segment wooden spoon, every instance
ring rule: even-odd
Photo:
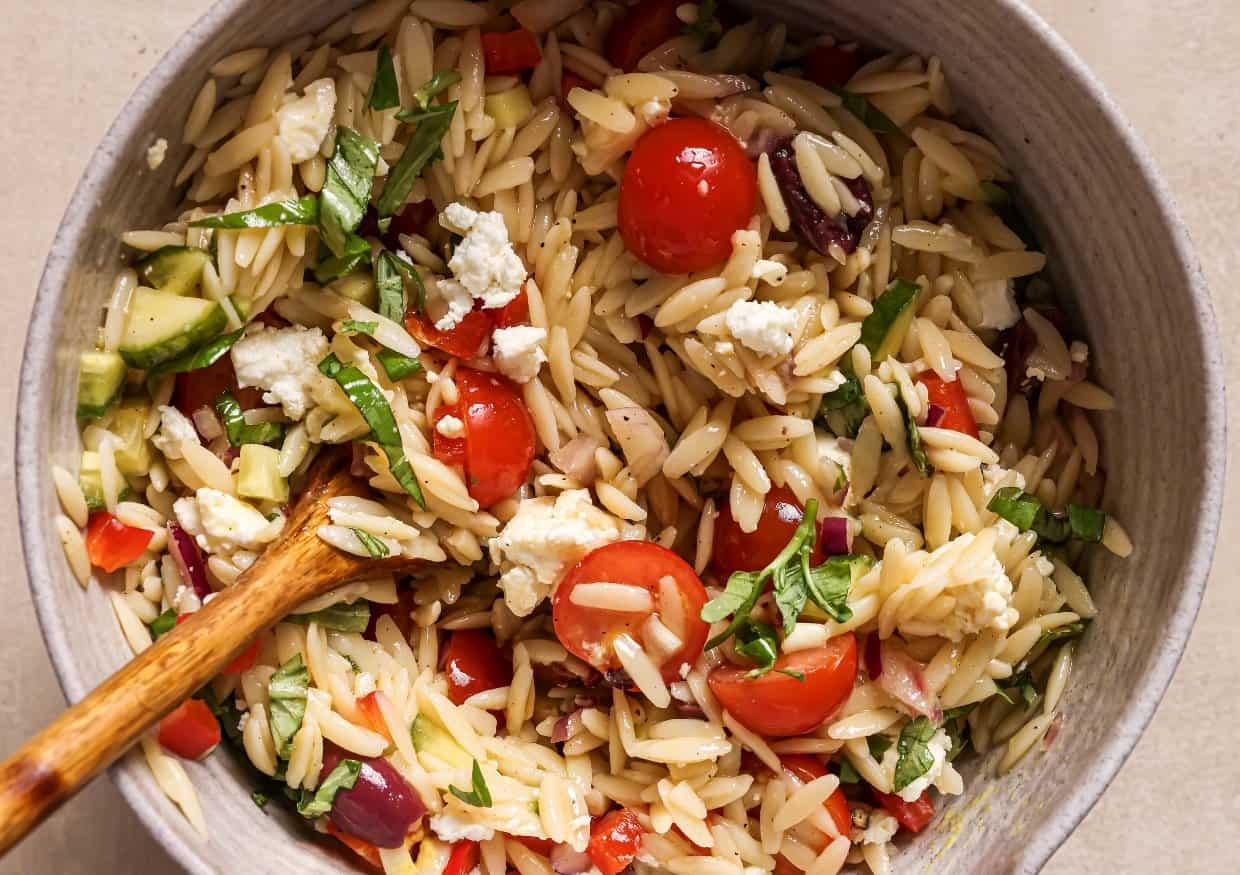
[[[281,535],[233,585],[221,591],[187,621],[173,628],[0,764],[0,854],[9,849],[43,819],[134,744],[145,731],[212,679],[260,633],[304,602],[352,580],[410,569],[418,561],[404,558],[375,559],[354,557],[332,547],[317,536],[317,528],[329,522],[326,503],[331,496],[368,494],[368,486],[347,472],[347,454],[327,451],[314,462],[306,488],[292,509]]]

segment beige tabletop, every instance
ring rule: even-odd
[[[42,263],[65,204],[98,139],[132,89],[178,35],[209,5],[209,0],[0,0],[0,279],[0,409],[11,420],[25,327]],[[1230,354],[1240,336],[1240,251],[1236,231],[1240,202],[1240,14],[1235,0],[1033,0],[1032,4],[1072,43],[1103,80],[1154,152],[1190,226],[1214,294],[1224,348]],[[1240,719],[1240,590],[1231,581],[1240,558],[1240,542],[1227,536],[1240,522],[1234,487],[1222,522],[1223,538],[1194,636],[1169,692],[1147,733],[1104,798],[1048,866],[1050,873],[1193,872],[1240,872],[1240,758],[1235,751]],[[9,546],[0,571],[0,756],[54,715],[64,705],[39,635],[19,554],[13,483],[12,429],[0,429],[0,542]],[[144,831],[110,783],[101,779],[0,863],[5,873],[173,873],[178,868]],[[1229,383],[1236,385],[1240,361],[1229,355]],[[1232,416],[1233,441],[1240,441],[1240,420]],[[1240,477],[1233,464],[1231,486]]]

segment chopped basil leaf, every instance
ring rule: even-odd
[[[776,669],[776,673],[782,674],[801,682],[805,682],[805,676],[802,672],[793,670],[783,669]]]
[[[422,366],[418,359],[406,356],[387,349],[382,349],[377,352],[377,357],[388,378],[394,382],[402,380],[420,371]]]
[[[370,604],[364,598],[350,603],[340,603],[320,610],[305,614],[295,614],[287,616],[285,621],[303,624],[313,622],[322,627],[334,631],[360,633],[365,631],[369,624],[371,613]]]
[[[391,409],[380,389],[355,366],[342,364],[333,353],[319,363],[319,370],[336,381],[370,427],[372,439],[379,444],[388,459],[392,475],[421,508],[426,509],[425,501],[411,466],[404,453],[402,440]]]
[[[319,254],[320,259],[315,268],[315,278],[318,283],[325,284],[355,271],[371,258],[371,246],[366,240],[355,234],[348,234],[345,243],[345,251],[340,255],[335,255],[325,246],[321,246]]]
[[[244,334],[244,328],[218,336],[203,346],[154,367],[147,374],[148,382],[168,374],[182,373],[202,369],[213,365],[228,352],[231,348]]]
[[[1022,532],[1029,530],[1033,525],[1042,507],[1037,499],[1023,492],[1019,487],[1010,486],[998,489],[987,504],[987,509],[1009,522]]]
[[[870,129],[880,133],[897,134],[901,132],[900,128],[892,119],[882,112],[863,96],[852,93],[841,87],[836,86],[829,89],[841,98],[844,108],[858,119]]]
[[[1026,707],[1033,706],[1039,693],[1033,683],[1032,676],[1027,668],[1003,680],[998,686],[997,694],[1010,704],[1017,704],[1008,691],[1016,691]],[[945,713],[945,723],[947,718]]]
[[[862,778],[848,759],[842,759],[839,764],[839,770],[838,775],[840,783],[845,784],[859,784]]]
[[[311,819],[327,814],[331,811],[336,795],[339,791],[353,788],[360,774],[362,763],[355,759],[342,759],[336,766],[321,782],[314,792],[302,789],[296,810],[304,817]]]
[[[375,280],[377,292],[379,314],[399,324],[403,323],[406,310],[404,284],[399,259],[389,251],[383,250],[378,255],[375,265]]]
[[[320,196],[321,200],[319,226],[322,240],[334,256],[343,257],[352,251],[350,238],[359,226],[368,206],[379,155],[379,148],[376,142],[348,127],[338,127],[336,135],[335,153],[328,163],[326,177]]]
[[[319,220],[319,198],[315,195],[309,195],[296,199],[289,199],[264,205],[250,210],[203,218],[190,222],[190,226],[217,229],[267,228],[286,225],[316,225]]]
[[[918,472],[925,478],[934,472],[928,461],[925,450],[922,446],[918,427],[915,419],[910,413],[903,397],[897,388],[894,394],[897,405],[901,413],[905,425],[907,442],[910,458]]]
[[[943,713],[943,719],[945,723],[965,717],[976,708],[976,703],[971,704],[945,710]]]
[[[268,796],[260,791],[256,790],[251,793],[251,798],[255,805],[261,809],[264,809],[268,802],[270,801]]]
[[[854,576],[854,570],[860,569],[863,574],[872,564],[872,558],[862,555],[850,554],[829,557],[823,564],[810,570],[808,583],[809,597],[815,604],[836,622],[843,623],[852,619],[853,613],[847,604],[847,599]]]
[[[473,763],[472,776],[472,791],[464,791],[454,786],[449,787],[450,792],[464,803],[476,807],[488,808],[492,807],[492,798],[479,764],[476,758]]]
[[[217,698],[213,689],[209,685],[203,688],[200,696],[218,722],[225,737],[233,744],[240,747],[242,742],[242,732],[240,728],[241,714],[234,705],[234,701],[230,696],[221,703]]]
[[[987,203],[996,207],[1009,205],[1011,202],[1011,198],[1007,190],[993,180],[982,180],[979,185],[986,198]]]
[[[152,621],[148,626],[152,639],[157,640],[163,635],[175,627],[178,615],[176,611],[170,608],[162,613]]]
[[[928,744],[936,734],[936,727],[928,718],[921,716],[907,724],[901,732],[897,745],[899,755],[894,772],[893,788],[898,793],[923,776],[934,766],[935,758]]]
[[[893,741],[890,737],[883,735],[871,735],[866,738],[867,746],[870,754],[873,759],[877,761],[881,761],[885,753],[892,746]]]
[[[367,105],[370,109],[379,110],[386,110],[400,105],[399,88],[393,57],[389,48],[384,45],[379,48],[375,73],[367,99]]]
[[[1072,504],[1068,504],[1066,508],[1067,517],[1073,536],[1083,541],[1096,543],[1101,541],[1106,518],[1105,513],[1099,510]]]
[[[441,145],[457,108],[457,102],[453,102],[429,108],[416,119],[417,126],[400,159],[390,168],[386,183],[376,205],[379,217],[393,216],[405,203],[416,181],[427,164],[441,154]]]
[[[764,622],[749,620],[737,631],[734,649],[738,653],[754,662],[757,667],[748,674],[750,678],[759,677],[772,669],[778,656],[778,642],[774,628]]]
[[[795,559],[776,569],[774,576],[773,593],[781,620],[781,627],[785,636],[791,633],[809,597],[809,592],[806,580],[806,569],[808,565],[808,555],[798,551]]]
[[[869,411],[861,383],[855,376],[849,376],[845,383],[823,396],[821,406],[821,413],[832,433],[840,437],[856,437],[861,425]]]
[[[863,320],[859,342],[866,347],[875,358],[875,366],[881,363],[879,359],[887,354],[882,352],[884,345],[894,343],[893,335],[902,319],[908,319],[921,290],[918,284],[901,279],[892,282],[879,296],[874,302],[872,312]]]
[[[946,758],[948,762],[953,761],[964,749],[967,745],[969,740],[969,727],[965,719],[968,713],[973,709],[974,705],[969,705],[945,711],[942,727],[951,741],[951,747],[948,752]]]
[[[1016,526],[1021,532],[1033,530],[1044,544],[1060,545],[1072,538],[1095,543],[1101,540],[1106,518],[1105,512],[1076,505],[1068,505],[1066,515],[1054,514],[1046,510],[1037,498],[1014,486],[1000,488],[992,497],[986,508]]]
[[[270,703],[270,726],[278,756],[286,760],[291,752],[293,738],[301,726],[305,714],[309,679],[307,670],[299,653],[281,666],[271,677],[268,687]]]
[[[362,530],[354,528],[353,531],[358,540],[372,557],[377,559],[386,557],[390,554],[390,550],[384,541]]]
[[[398,120],[409,121],[418,119],[421,115],[420,111],[424,111],[429,108],[432,100],[442,92],[461,81],[461,75],[457,71],[437,72],[413,94],[413,99],[416,109],[407,110],[397,115]]]
[[[1048,644],[1077,637],[1083,634],[1091,620],[1087,618],[1082,619],[1044,632],[1036,644],[1041,645]]]
[[[230,392],[225,391],[216,399],[215,408],[224,425],[230,446],[239,447],[245,444],[260,444],[271,445],[279,443],[283,439],[285,428],[284,424],[276,422],[265,422],[252,425],[245,422],[243,412],[239,404]]]
[[[352,320],[343,320],[340,325],[340,332],[348,334],[360,334],[368,336],[373,336],[378,327],[378,322],[367,322]]]

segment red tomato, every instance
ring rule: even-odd
[[[679,0],[642,0],[627,11],[623,18],[613,25],[606,42],[606,57],[616,66],[627,72],[635,71],[639,60],[651,51],[679,34],[684,26],[675,13]]]
[[[222,674],[240,674],[256,665],[260,642],[256,638],[221,671]],[[179,614],[176,619],[176,626],[192,617],[193,613]]]
[[[914,802],[910,803],[903,800],[900,796],[893,794],[885,794],[874,789],[874,795],[882,807],[898,821],[901,827],[917,834],[933,819],[935,812],[933,803],[928,790],[923,792],[921,796]]]
[[[828,774],[826,767],[811,755],[783,755],[780,760],[783,769],[803,783],[807,783]],[[824,804],[840,834],[846,836],[850,834],[851,826],[851,817],[848,802],[841,788],[837,788]]]
[[[536,39],[530,31],[523,29],[518,29],[510,32],[489,32],[481,34],[481,41],[487,75],[511,74],[537,66],[542,56]]]
[[[464,316],[456,326],[446,331],[438,329],[428,316],[410,311],[406,315],[406,326],[411,335],[424,346],[431,346],[456,357],[468,359],[478,357],[494,326],[490,314],[480,309],[475,309]]]
[[[567,107],[568,105],[567,101],[568,95],[573,89],[579,87],[588,90],[592,90],[595,86],[590,81],[570,71],[564,71],[562,78],[560,96],[560,101],[561,105]]]
[[[708,676],[709,686],[723,707],[749,729],[762,735],[778,737],[800,735],[820,725],[846,700],[852,691],[857,671],[857,645],[853,633],[847,633],[829,640],[823,647],[780,655],[775,664],[774,669],[800,672],[805,676],[803,681],[774,670],[756,678],[747,678],[748,668],[726,665],[714,668]]]
[[[143,553],[154,535],[152,531],[123,524],[110,513],[99,511],[90,515],[85,536],[85,544],[91,564],[107,572],[113,572],[139,558]]]
[[[452,405],[441,404],[436,408],[432,416],[432,424],[435,428],[432,433],[432,453],[439,460],[448,465],[464,465],[466,461],[466,441],[464,437],[450,437],[443,434],[438,430],[438,423],[446,417],[451,416],[464,421],[460,403]]]
[[[679,632],[683,647],[668,657],[661,666],[664,680],[679,679],[681,664],[695,662],[702,651],[709,631],[709,625],[700,619],[700,612],[707,599],[704,587],[692,568],[672,551],[650,542],[622,541],[595,549],[578,562],[561,580],[553,597],[553,622],[558,639],[572,653],[601,671],[615,670],[621,665],[612,652],[611,642],[618,635],[626,632],[642,643],[642,626],[652,612],[620,612],[578,605],[569,599],[576,585],[594,582],[618,582],[642,587],[650,592],[658,605],[659,581],[666,576],[672,577],[679,592],[684,629]]]
[[[640,849],[644,833],[636,813],[626,807],[609,812],[593,822],[587,852],[591,860],[603,875],[617,875],[629,866]]]
[[[368,842],[338,828],[328,818],[327,823],[327,832],[350,848],[353,852],[375,868],[382,871],[383,867],[378,848]]]
[[[850,80],[860,66],[857,49],[844,49],[837,46],[819,45],[807,57],[804,64],[805,78],[823,87],[843,86]]]
[[[493,322],[495,328],[507,328],[528,323],[530,319],[529,312],[529,302],[524,283],[518,296],[501,308],[489,311],[492,315]]]
[[[410,615],[414,608],[413,591],[408,585],[398,588],[398,600],[396,604],[388,605],[372,604],[370,620],[363,636],[366,640],[375,641],[375,628],[380,616],[390,616],[395,623],[402,636],[408,639],[413,624]]]
[[[528,836],[510,836],[515,840],[544,857],[548,857],[554,848],[556,843],[552,840]]]
[[[454,843],[447,863],[442,875],[466,875],[477,866],[479,858],[479,847],[477,842],[469,840],[463,840]]]
[[[963,386],[959,379],[949,382],[945,381],[932,371],[925,371],[918,377],[918,381],[927,388],[928,403],[941,407],[944,411],[942,418],[937,422],[937,427],[954,430],[978,438],[980,433],[968,402],[968,398]]]
[[[207,705],[200,699],[188,699],[160,721],[158,733],[159,742],[166,749],[183,758],[197,760],[206,756],[220,743],[221,737],[220,727]]]
[[[513,672],[510,658],[501,651],[491,633],[483,630],[460,630],[452,633],[444,653],[442,670],[448,682],[448,696],[458,706],[474,694],[508,685],[511,681]]]
[[[736,571],[757,571],[767,566],[788,543],[804,516],[804,509],[790,489],[780,486],[773,486],[767,494],[757,528],[751,533],[743,532],[732,516],[729,508],[725,505],[715,525],[712,555],[712,565],[723,578]],[[811,564],[817,566],[825,560],[821,544],[822,538],[817,538],[811,557]]]
[[[373,731],[387,738],[389,742],[393,741],[381,709],[379,699],[384,694],[379,691],[374,691],[356,700],[358,710],[369,728]]]
[[[262,406],[262,391],[254,388],[239,389],[230,354],[226,354],[209,367],[176,374],[171,404],[188,417],[204,406],[214,411],[215,400],[225,391],[231,392],[244,411]]]
[[[460,394],[465,428],[465,462],[466,480],[470,495],[484,509],[510,496],[526,482],[535,455],[536,439],[533,423],[520,392],[510,381],[495,375],[459,367],[454,377]]]
[[[699,118],[678,118],[645,132],[634,148],[623,175],[618,208],[620,231],[627,247],[644,262],[664,273],[689,273],[721,263],[732,253],[731,235],[748,224],[754,212],[757,194],[756,169],[737,140],[721,126]]]

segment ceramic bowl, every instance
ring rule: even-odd
[[[1049,753],[1032,755],[1011,775],[993,780],[993,760],[966,763],[966,794],[946,803],[947,814],[895,855],[894,871],[1036,872],[1107,787],[1150,719],[1181,655],[1201,599],[1219,517],[1225,448],[1222,367],[1210,301],[1182,222],[1148,154],[1096,80],[1058,36],[1017,0],[962,4],[949,0],[794,0],[753,4],[798,26],[856,36],[874,45],[941,56],[966,117],[993,139],[1007,156],[1047,251],[1063,304],[1090,345],[1097,378],[1117,396],[1118,411],[1099,417],[1110,507],[1119,511],[1137,547],[1127,562],[1093,551],[1088,577],[1101,613],[1083,641],[1063,706],[1067,721]],[[323,26],[350,4],[321,0],[271,4],[260,0],[221,0],[180,39],[131,97],[92,158],[52,246],[32,316],[22,372],[16,450],[22,533],[28,572],[42,628],[63,688],[74,702],[130,656],[101,590],[77,586],[64,563],[52,522],[57,507],[47,470],[51,461],[73,467],[78,446],[74,410],[77,353],[94,332],[120,252],[119,232],[164,222],[174,206],[171,181],[187,155],[175,146],[158,172],[146,169],[144,150],[159,135],[174,142],[206,70],[215,59],[246,46],[275,44]],[[294,839],[282,817],[256,811],[244,771],[227,755],[188,766],[202,799],[212,837],[202,841],[159,791],[139,760],[127,757],[111,773],[125,797],[174,858],[191,872],[340,871],[341,859],[330,849]]]

